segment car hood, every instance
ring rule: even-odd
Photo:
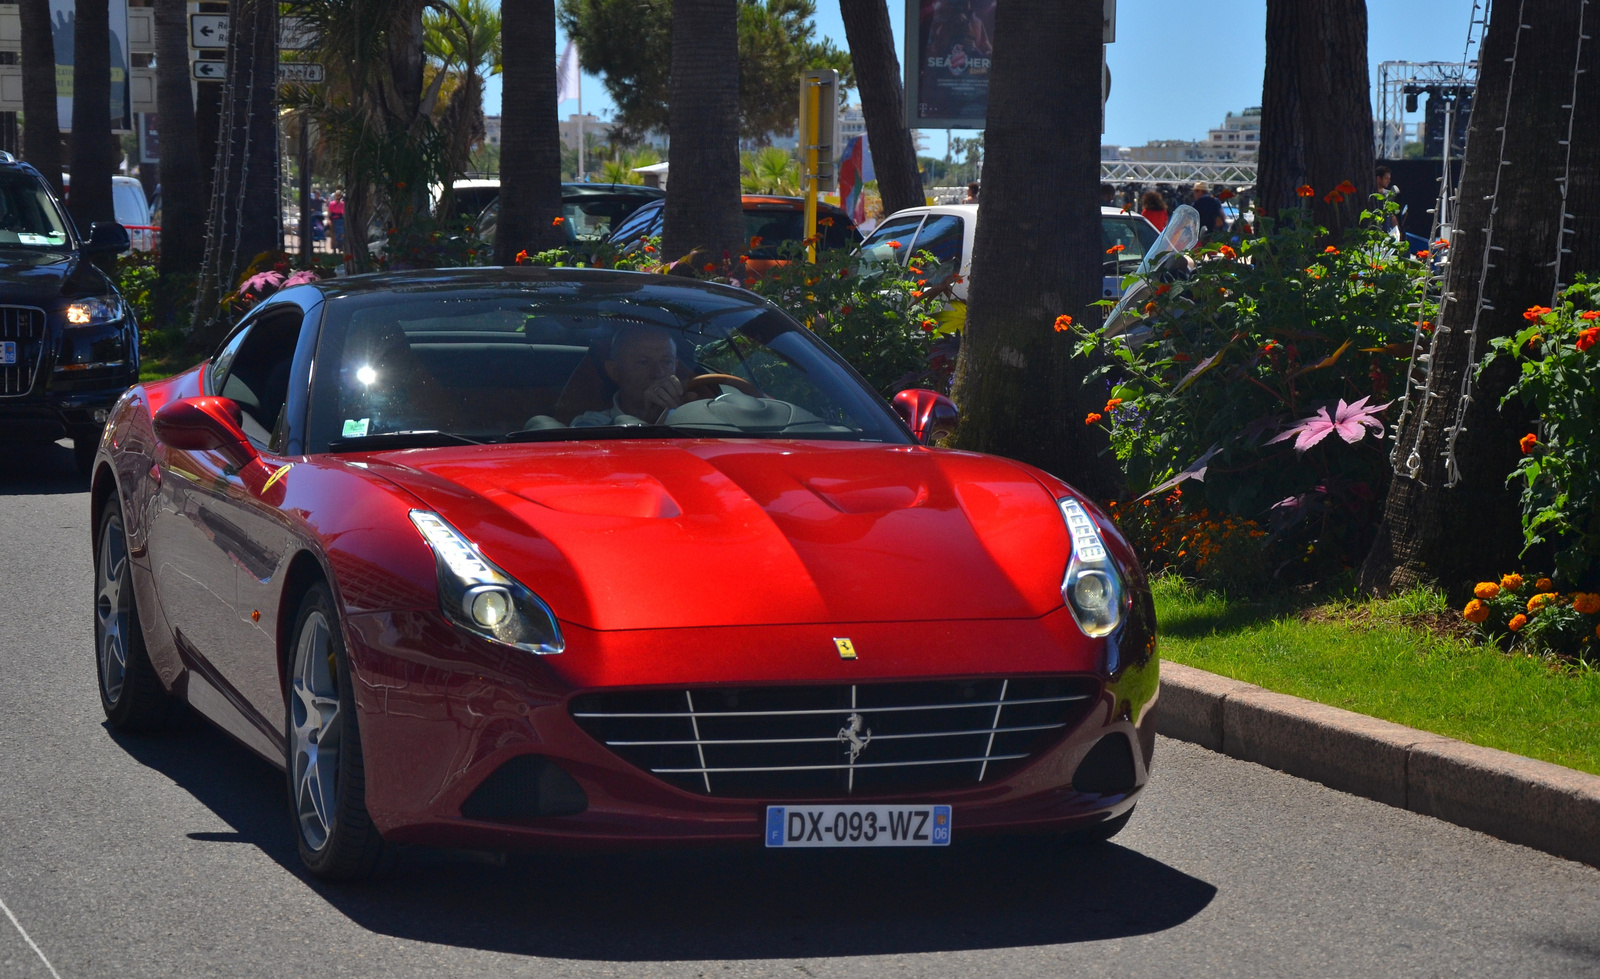
[[[71,253],[0,247],[0,290],[6,302],[37,304],[47,309],[54,309],[62,300],[105,295],[114,291],[109,281],[99,269]]]
[[[859,443],[733,440],[670,440],[510,445],[388,452],[367,457],[371,471],[402,485],[475,541],[486,556],[543,596],[563,620],[600,630],[776,624],[1037,617],[1057,608],[1070,543],[1053,497],[1028,471],[1004,460],[970,453]]]

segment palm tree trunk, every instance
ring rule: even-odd
[[[738,0],[673,0],[670,102],[671,169],[665,206],[664,254],[674,259],[701,248],[709,261],[719,261],[724,255],[737,256],[745,247],[740,180],[738,80]]]
[[[904,92],[886,0],[840,0],[840,7],[853,64],[885,215],[910,207],[924,205],[925,198],[911,135],[904,118]]]
[[[560,137],[557,110],[555,0],[523,0],[502,6],[502,66],[503,82],[501,150],[502,154],[501,181],[500,213],[495,245],[495,262],[511,266],[520,250],[534,252],[565,246],[566,235],[556,222],[561,215]]]
[[[986,176],[974,247],[968,316],[955,378],[954,398],[962,412],[959,447],[1014,457],[1059,475],[1102,500],[1114,494],[1122,480],[1103,450],[1099,429],[1083,425],[1085,414],[1103,404],[1104,392],[1091,392],[1082,384],[1089,362],[1071,357],[1071,337],[1052,328],[1058,316],[1067,314],[1080,323],[1096,322],[1103,258],[1099,211],[1099,113],[1083,109],[1099,103],[1103,4],[1098,0],[1008,0],[997,8],[986,135]]]
[[[21,30],[23,99],[25,117],[23,155],[25,160],[35,166],[57,192],[61,192],[62,155],[58,117],[54,46],[48,0],[20,0],[19,11]]]
[[[109,12],[108,0],[82,0],[76,6],[75,14],[71,162],[72,185],[69,197],[69,209],[80,231],[87,236],[92,222],[115,220],[111,181],[118,157],[118,144],[111,132]]]
[[[1571,153],[1570,181],[1566,211],[1573,216],[1565,222],[1570,232],[1564,244],[1573,251],[1563,257],[1560,280],[1569,285],[1577,272],[1600,276],[1600,167],[1594,164],[1600,160],[1600,29],[1600,3],[1589,2],[1582,30],[1589,36],[1580,49],[1582,73],[1576,76]]]
[[[1315,189],[1314,212],[1317,222],[1338,237],[1344,229],[1354,226],[1373,189],[1374,149],[1370,87],[1367,64],[1367,0],[1321,0],[1303,6],[1298,15],[1298,78],[1307,183]],[[1329,201],[1327,193],[1346,180],[1355,185],[1357,193]]]
[[[161,132],[161,174],[164,186],[172,190],[162,198],[162,228],[159,260],[162,277],[197,273],[203,258],[204,244],[205,197],[200,191],[206,184],[199,152],[189,71],[187,3],[183,0],[157,0],[154,12],[157,50],[157,98]]]
[[[1473,369],[1493,338],[1510,335],[1524,325],[1521,313],[1531,305],[1548,303],[1556,280],[1552,263],[1559,234],[1559,181],[1566,166],[1565,138],[1580,5],[1569,0],[1507,0],[1495,6],[1480,55],[1481,73],[1475,96],[1459,196],[1460,208],[1446,285],[1447,301],[1438,322],[1429,386],[1440,397],[1426,397],[1413,388],[1413,412],[1399,439],[1399,473],[1391,483],[1377,537],[1361,571],[1361,589],[1380,594],[1433,578],[1449,585],[1497,574],[1511,566],[1522,546],[1518,494],[1504,484],[1518,457],[1517,439],[1538,423],[1516,405],[1498,407],[1518,368],[1501,359],[1477,378],[1454,452],[1462,474],[1459,484],[1447,489],[1446,456],[1464,374]]]
[[[1301,120],[1297,46],[1301,5],[1300,0],[1266,0],[1266,56],[1262,100],[1262,120],[1255,195],[1257,212],[1276,218],[1281,210],[1297,208],[1296,188],[1306,183],[1303,126]]]

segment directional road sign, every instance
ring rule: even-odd
[[[229,21],[229,16],[225,14],[190,14],[190,46],[199,49],[218,49],[226,46]]]
[[[279,64],[279,82],[322,83],[325,79],[325,72],[323,64],[302,62],[293,62]]]
[[[226,74],[226,61],[199,60],[191,62],[192,74],[197,81],[211,81],[220,82],[225,80]]]
[[[279,17],[279,50],[290,51],[307,50],[315,45],[316,38],[311,25],[304,17]]]

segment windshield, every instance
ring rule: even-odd
[[[907,438],[882,400],[803,327],[756,298],[660,282],[654,276],[607,276],[602,279],[511,282],[488,287],[475,283],[442,288],[436,278],[422,286],[330,299],[319,344],[308,442],[315,450],[355,451],[449,443],[679,437],[743,437],[829,439],[905,443]]]
[[[39,179],[26,172],[0,172],[0,247],[15,247],[63,250],[71,248],[66,220],[57,209],[46,188]]]

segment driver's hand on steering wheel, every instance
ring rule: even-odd
[[[661,415],[680,406],[684,400],[684,387],[682,381],[674,374],[670,374],[651,383],[642,393],[642,398],[648,406],[660,409]]]

